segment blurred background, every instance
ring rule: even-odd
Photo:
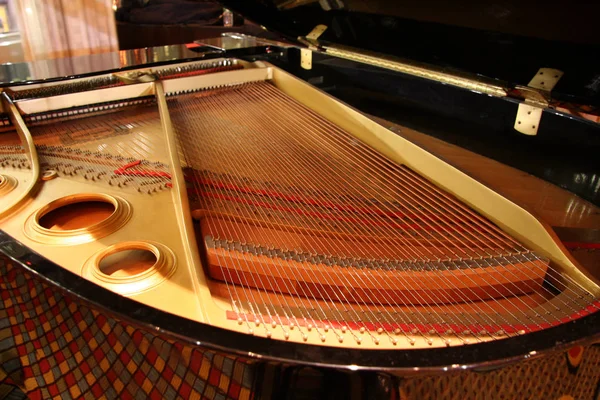
[[[197,0],[0,0],[0,63],[13,63],[87,55],[179,43],[190,43],[199,38],[218,36],[222,32],[242,32],[252,34],[258,32],[260,28],[234,15],[216,2]]]

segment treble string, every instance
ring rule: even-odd
[[[45,120],[43,124],[35,125],[31,129],[34,140],[47,167],[59,167],[67,177],[78,175],[90,180],[106,179],[107,183],[127,187],[133,185],[143,192],[147,188],[155,188],[148,191],[156,191],[158,187],[164,188],[170,177],[160,160],[165,157],[160,151],[160,134],[158,113],[155,104],[139,105],[86,116],[77,120],[70,117],[62,117]],[[124,171],[123,167],[131,164],[136,165]]]

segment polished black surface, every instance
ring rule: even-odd
[[[318,23],[329,27],[318,40],[323,45],[335,43],[435,65],[439,67],[467,72],[506,82],[510,85],[526,85],[541,67],[560,69],[565,73],[553,91],[553,97],[564,101],[600,106],[600,66],[595,59],[600,51],[599,38],[587,35],[592,19],[586,18],[586,27],[575,25],[556,26],[556,30],[569,29],[568,37],[577,37],[577,30],[582,29],[581,37],[586,43],[569,42],[556,39],[561,34],[551,34],[553,40],[498,31],[496,26],[473,28],[453,25],[452,15],[469,14],[461,2],[455,2],[454,14],[439,16],[444,23],[412,20],[388,13],[393,9],[401,11],[402,5],[397,2],[384,0],[364,2],[364,10],[357,11],[345,8],[325,11],[316,3],[287,10],[279,10],[269,1],[224,0],[223,3],[251,19],[293,40],[309,34]],[[523,25],[524,21],[515,20],[511,22],[516,26]],[[543,6],[538,15],[543,19]],[[431,14],[436,16],[436,9],[431,9]],[[527,24],[536,24],[536,20],[530,20]],[[506,16],[505,26],[511,17]],[[493,3],[489,6],[499,6]]]
[[[0,64],[0,86],[9,86],[17,84],[24,84],[39,81],[51,81],[63,78],[72,78],[88,76],[101,72],[112,72],[149,64],[151,65],[168,62],[174,60],[188,60],[203,57],[183,45],[174,45],[142,49],[130,50],[108,53],[94,54],[82,56],[53,59],[30,62]]]
[[[590,342],[600,337],[600,311],[552,328],[526,335],[485,343],[443,348],[390,351],[381,350],[342,349],[323,346],[314,346],[268,339],[235,332],[196,322],[167,313],[113,293],[74,274],[46,259],[20,243],[0,229],[0,251],[46,282],[68,292],[79,300],[118,319],[190,344],[251,359],[284,363],[357,370],[375,369],[407,373],[458,370],[470,368],[488,368],[540,356],[547,352],[561,351],[580,341]]]
[[[194,61],[222,57],[225,53],[229,57],[244,57],[263,53],[267,50],[265,46],[258,46],[234,49],[226,51],[211,47],[204,47],[192,43],[187,45],[173,45],[131,50],[123,50],[118,52],[97,54],[67,58],[53,59],[31,62],[0,64],[0,87],[23,85],[49,82],[94,76],[100,74],[118,72],[143,67],[148,67],[178,62]]]
[[[301,69],[295,60],[298,56],[292,48],[284,60],[271,60],[277,65],[317,86],[361,111],[418,131],[475,152],[536,176],[578,195],[600,207],[600,125],[584,119],[550,110],[545,111],[536,137],[524,135],[513,129],[518,103],[512,99],[492,97],[442,84],[401,74],[375,67],[326,56],[318,56],[313,59],[313,69],[309,71]]]

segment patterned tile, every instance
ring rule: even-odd
[[[163,399],[251,399],[255,382],[255,367],[239,360],[158,337],[151,333],[128,325],[75,302],[31,277],[0,254],[0,400],[47,399]],[[600,345],[577,346],[567,353],[557,353],[538,359],[522,362],[485,372],[468,371],[434,376],[417,376],[400,379],[397,387],[401,399],[435,399],[448,400],[468,398],[473,399],[587,399],[600,400]],[[331,393],[327,386],[326,372],[308,368],[298,368],[291,385],[287,380],[279,389],[287,399],[309,399]],[[260,382],[265,385],[272,385],[278,382]]]
[[[99,399],[185,399],[222,398],[235,399],[250,398],[253,381],[253,365],[219,355],[219,368],[212,364],[216,353],[190,347],[155,336],[151,333],[128,325],[80,304],[41,283],[0,255],[0,390],[0,400],[70,398]],[[235,368],[240,370],[238,382],[232,375]]]

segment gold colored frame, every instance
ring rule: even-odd
[[[23,114],[34,114],[93,104],[98,99],[116,101],[154,95],[156,99],[168,161],[172,169],[172,189],[151,197],[132,194],[115,187],[103,188],[96,183],[82,182],[72,188],[69,179],[61,177],[40,183],[40,194],[28,198],[20,212],[10,216],[6,231],[30,247],[67,269],[113,291],[167,312],[227,329],[248,333],[246,326],[238,326],[237,321],[227,319],[225,313],[229,304],[211,293],[199,254],[187,197],[186,183],[181,170],[175,134],[169,114],[168,97],[186,92],[251,82],[268,80],[280,90],[391,159],[408,167],[426,177],[433,183],[459,198],[525,244],[552,260],[553,264],[569,274],[576,281],[597,297],[600,293],[600,286],[581,270],[556,239],[547,226],[525,210],[423,149],[383,127],[352,108],[285,72],[267,63],[257,62],[244,69],[169,80],[134,84],[46,98],[18,101],[12,106]],[[55,204],[54,196],[62,190],[63,195],[76,190],[88,193],[103,190],[123,196],[131,214],[131,208],[161,212],[136,213],[128,224],[113,235],[116,230],[95,232],[80,231],[80,236],[48,235],[34,227],[48,205]],[[147,271],[127,278],[110,277],[101,273],[97,265],[103,257],[128,248],[140,248],[151,251],[157,256],[157,263]],[[78,244],[76,259],[58,246]],[[419,343],[412,348],[447,345],[438,339],[429,344]],[[307,337],[308,344],[323,345],[317,334]],[[273,330],[272,339],[287,340],[280,330]],[[382,348],[386,346],[363,342],[362,348]],[[29,214],[24,233],[20,218]],[[328,346],[343,346],[335,341],[327,341]],[[66,197],[86,196],[74,193]],[[88,259],[82,267],[81,259]]]

